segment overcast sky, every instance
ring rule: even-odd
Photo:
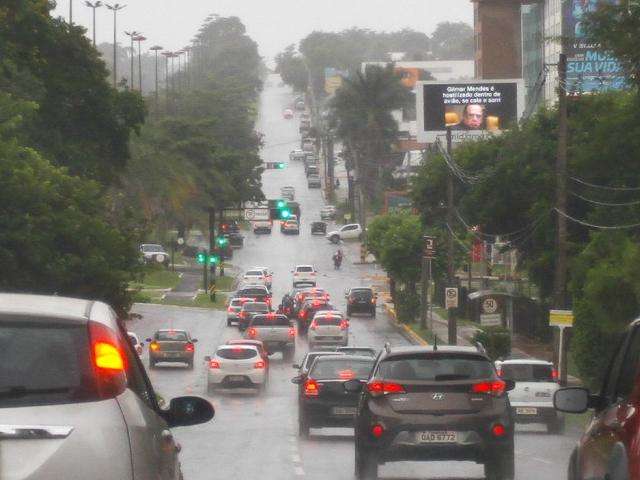
[[[391,31],[407,27],[430,34],[440,21],[464,21],[472,24],[473,8],[470,0],[239,0],[116,0],[108,3],[127,4],[126,8],[118,13],[118,42],[125,42],[124,31],[133,29],[142,32],[148,39],[147,47],[157,43],[169,50],[176,50],[188,45],[208,14],[214,13],[223,16],[237,15],[246,26],[249,34],[259,45],[261,55],[270,59],[289,44],[296,43],[314,30],[335,31],[355,26],[369,29]],[[97,42],[113,40],[113,13],[102,6],[96,11],[97,25]],[[73,0],[73,22],[88,27],[87,35],[91,36],[91,9],[84,4],[84,0]],[[70,0],[59,0],[53,14],[68,18]]]

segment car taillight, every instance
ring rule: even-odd
[[[155,342],[153,342],[149,344],[149,349],[152,351],[158,351],[160,348],[159,344]]]
[[[257,331],[256,329],[252,327],[247,330],[247,336],[250,338],[255,338],[257,335]]]
[[[372,426],[371,430],[371,434],[376,438],[380,438],[384,433],[384,428],[381,424],[376,424]]]
[[[367,384],[367,388],[369,392],[372,396],[376,397],[389,394],[402,394],[407,392],[402,385],[396,383],[379,381],[372,381]]]
[[[317,329],[317,325],[315,321],[314,321],[310,324],[309,329],[311,330],[315,330]]]
[[[185,351],[188,352],[194,352],[194,344],[192,343],[187,343],[185,346]]]
[[[505,426],[499,423],[496,424],[492,426],[492,434],[496,437],[501,437],[505,435],[506,434],[506,430]]]
[[[559,379],[559,374],[558,370],[554,368],[553,370],[552,368],[552,377],[553,381],[558,381]]]
[[[290,327],[288,331],[288,336],[292,338],[295,337],[295,329],[294,327]]]
[[[306,311],[302,310],[304,311],[300,311],[298,316],[299,316],[300,319],[305,319],[306,317]]]
[[[506,385],[504,381],[500,380],[491,381],[478,383],[472,386],[472,392],[478,394],[488,394],[494,396],[501,396],[505,391]]]
[[[340,329],[343,330],[347,330],[349,328],[349,324],[348,321],[344,320],[340,322]]]
[[[221,369],[220,364],[219,362],[215,360],[211,360],[209,363],[209,368],[214,369]]]
[[[228,307],[227,311],[230,313],[233,313],[234,311],[233,307]]]
[[[266,365],[264,361],[260,360],[262,361],[259,361],[255,362],[254,367],[254,369],[264,369]]]
[[[377,302],[377,300],[375,297],[371,299],[371,303],[374,304],[378,303]]]
[[[316,272],[310,272],[311,277],[312,276],[315,276],[316,274]]]
[[[291,313],[291,309],[289,307],[285,307],[284,309],[284,313],[288,315]]]
[[[126,367],[125,356],[120,342],[116,333],[106,326],[95,322],[89,322],[88,328],[91,345],[91,351],[93,363],[95,369],[99,393],[102,398],[112,398],[118,395],[124,391],[126,387]]]
[[[356,301],[352,298],[349,298],[348,301],[349,304],[352,304]]]
[[[319,386],[317,382],[313,379],[307,379],[304,385],[304,394],[307,396],[318,396],[319,392]]]

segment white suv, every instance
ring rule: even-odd
[[[338,243],[342,240],[361,239],[363,231],[360,224],[347,224],[334,231],[328,233],[325,237],[334,243]]]
[[[545,424],[549,433],[562,433],[564,426],[564,418],[554,409],[553,398],[555,391],[559,389],[558,375],[552,363],[543,360],[529,359],[509,359],[495,362],[496,369],[500,377],[515,381],[515,388],[508,392],[509,400],[517,423],[536,423]]]
[[[294,288],[301,284],[305,284],[313,286],[316,286],[317,282],[317,273],[318,273],[313,265],[299,265],[292,271],[293,275],[293,286]]]

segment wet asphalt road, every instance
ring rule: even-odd
[[[187,328],[199,341],[196,346],[196,365],[193,370],[171,365],[148,371],[157,392],[167,400],[175,396],[191,394],[209,398],[216,410],[215,420],[204,425],[176,429],[175,434],[182,447],[181,458],[185,480],[234,479],[240,480],[258,478],[262,480],[309,479],[353,480],[353,437],[350,429],[312,429],[311,439],[304,440],[297,437],[296,386],[290,382],[296,371],[277,354],[272,357],[269,388],[262,396],[246,390],[208,395],[206,391],[206,371],[203,357],[213,352],[216,346],[240,335],[235,327],[226,327],[226,312],[153,305],[136,305],[135,311],[143,317],[132,322],[129,328],[145,339],[158,328]],[[383,274],[372,265],[358,265],[358,244],[343,245],[346,258],[340,271],[334,271],[331,257],[336,248],[324,238],[310,235],[310,222],[319,219],[319,209],[323,202],[320,189],[307,190],[303,164],[291,162],[286,170],[267,170],[263,177],[266,198],[278,198],[280,186],[293,185],[302,210],[301,236],[283,236],[276,227],[272,234],[256,236],[247,231],[244,249],[235,252],[233,263],[243,270],[252,266],[268,266],[274,271],[274,300],[278,301],[291,286],[291,268],[298,263],[313,263],[320,272],[319,285],[329,290],[335,305],[345,309],[344,290],[350,286],[372,284]],[[576,432],[563,436],[547,435],[542,427],[519,427],[516,436],[516,471],[518,480],[557,480],[566,478],[566,465],[577,436]],[[282,110],[291,106],[293,98],[288,88],[278,87],[279,77],[270,76],[262,96],[258,130],[265,134],[264,161],[288,161],[288,151],[299,147],[298,120],[283,120]],[[439,478],[454,479],[483,478],[483,467],[472,463],[448,462],[425,463],[406,462],[388,464],[380,468],[381,479],[418,479]],[[388,340],[393,346],[408,343],[388,322],[380,306],[377,318],[355,317],[351,320],[350,345],[372,345],[379,348]],[[306,341],[297,339],[296,359],[300,359],[306,350]],[[146,351],[142,359],[147,363]]]

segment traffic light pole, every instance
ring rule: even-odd
[[[208,292],[208,271],[207,264],[209,263],[208,258],[209,260],[209,255],[207,255],[203,264],[203,291],[204,289],[205,293]]]
[[[215,207],[210,207],[209,210],[209,255],[214,255],[216,251],[216,245],[215,241],[216,237],[216,211]],[[216,267],[215,263],[211,263],[211,275],[212,279],[215,278],[215,272]],[[206,286],[205,290],[209,289]]]
[[[447,180],[447,212],[446,216],[448,225],[447,266],[447,283],[449,287],[454,287],[455,272],[454,267],[454,248],[452,227],[453,223],[454,193],[453,175],[449,168]],[[451,309],[447,309],[448,317],[448,343],[451,345],[457,345],[457,322],[454,311]],[[449,125],[446,130],[447,154],[451,159],[452,153],[452,132]]]

